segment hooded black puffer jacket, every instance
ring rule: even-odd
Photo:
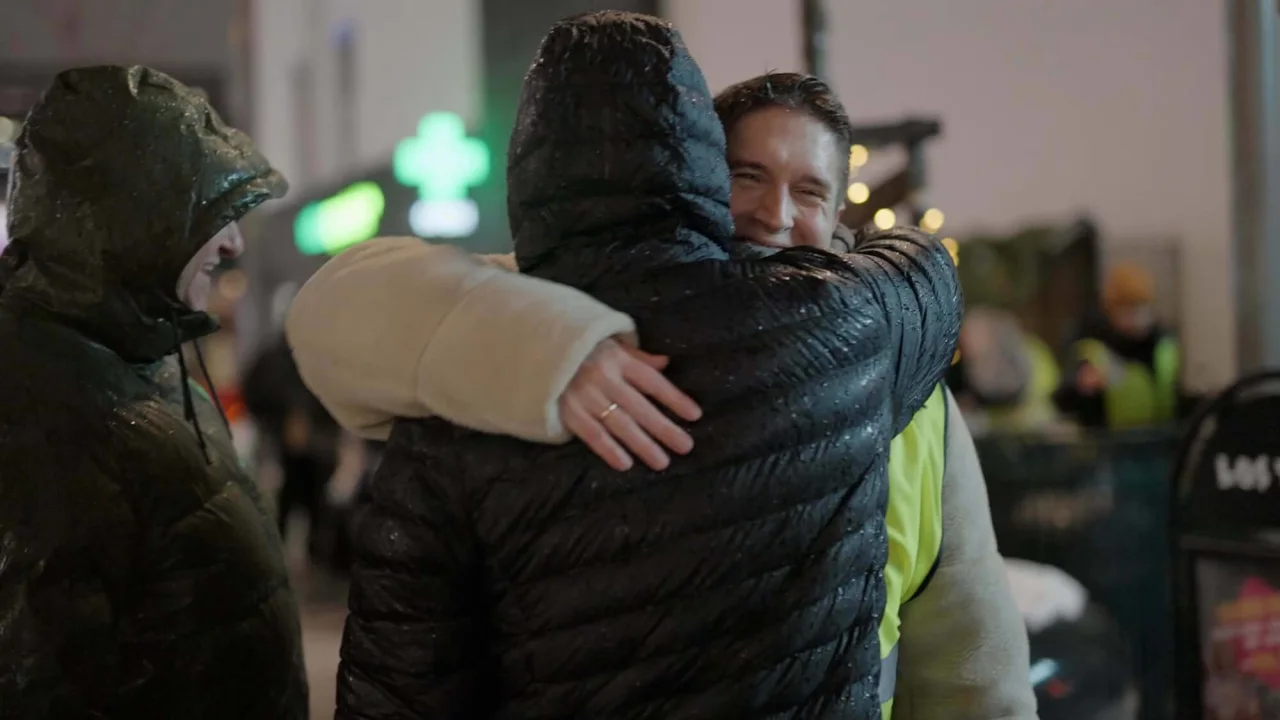
[[[176,292],[180,270],[219,229],[286,187],[244,135],[224,125],[203,99],[165,75],[143,68],[101,67],[63,72],[30,114],[18,143],[9,217],[11,239],[0,283],[0,653],[0,717],[10,719],[62,718],[275,720],[307,717],[307,696],[298,619],[273,523],[240,466],[218,412],[171,361],[179,346],[217,328],[213,318],[179,303]]]
[[[960,318],[957,278],[945,248],[910,231],[885,234],[844,259],[818,251],[789,251],[753,261],[727,257],[731,234],[723,134],[701,73],[671,26],[652,18],[607,12],[572,18],[551,29],[528,76],[509,153],[509,209],[519,263],[525,272],[579,286],[636,318],[646,348],[672,356],[669,375],[703,405],[705,417],[690,428],[697,447],[665,472],[613,472],[579,443],[551,448],[462,430],[441,421],[399,421],[372,487],[373,503],[359,522],[351,604],[339,681],[339,718],[551,719],[677,718],[879,718],[877,625],[884,603],[886,468],[889,443],[938,384],[952,355]]]

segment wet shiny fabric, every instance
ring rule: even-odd
[[[222,227],[286,187],[244,135],[225,126],[199,96],[162,74],[142,68],[100,67],[62,72],[29,117],[18,141],[8,223],[12,240],[0,265],[0,525],[0,718],[305,719],[307,703],[298,618],[274,527],[253,484],[242,471],[225,427],[206,394],[194,390],[191,402],[194,424],[184,417],[183,394],[193,388],[174,362],[179,346],[217,329],[212,316],[186,308],[175,295],[183,265]]]
[[[869,720],[880,716],[878,625],[884,602],[886,467],[890,439],[904,427],[943,375],[952,354],[960,320],[957,279],[945,248],[912,231],[883,233],[846,258],[815,251],[786,251],[755,260],[728,256],[732,233],[723,137],[703,77],[671,26],[651,18],[607,12],[570,19],[550,31],[528,76],[508,159],[509,211],[521,270],[581,287],[636,318],[645,349],[672,356],[669,376],[703,405],[705,417],[691,426],[696,449],[665,472],[613,472],[578,443],[552,448],[466,431],[439,420],[398,422],[357,528],[351,604],[339,681],[339,718],[684,719],[817,718]]]

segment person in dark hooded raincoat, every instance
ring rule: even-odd
[[[232,224],[252,208],[283,193],[286,184],[243,134],[225,125],[202,97],[167,76],[146,68],[105,66],[62,72],[31,112],[18,139],[10,191],[9,245],[0,264],[0,628],[0,718],[61,718],[271,720],[306,718],[307,696],[298,617],[273,521],[237,460],[224,422],[208,397],[187,376],[178,349],[216,329],[216,321],[198,306],[218,256],[238,253],[241,242]]]
[[[663,472],[612,470],[581,442],[552,447],[466,430],[439,419],[397,420],[371,490],[371,504],[357,523],[351,594],[339,678],[337,718],[546,719],[814,718],[865,720],[881,716],[879,621],[885,602],[887,466],[890,442],[911,420],[949,367],[960,325],[959,285],[945,246],[911,228],[874,234],[850,256],[797,247],[764,257],[731,257],[752,249],[733,240],[724,133],[702,74],[670,24],[645,16],[607,11],[570,18],[549,31],[526,78],[508,157],[509,214],[520,271],[581,289],[632,316],[648,350],[670,357],[667,374],[701,404],[704,417],[689,430],[695,446]],[[603,418],[619,407],[590,408]]]

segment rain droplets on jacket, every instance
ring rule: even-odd
[[[702,405],[705,417],[690,427],[696,449],[665,472],[613,472],[580,443],[549,447],[463,430],[440,420],[399,420],[371,488],[371,507],[358,523],[350,615],[344,637],[338,717],[541,718],[871,718],[880,715],[878,624],[884,601],[886,467],[890,439],[906,425],[948,368],[959,327],[958,286],[949,254],[937,241],[911,230],[878,234],[846,259],[813,250],[784,251],[763,259],[730,259],[729,181],[723,135],[701,73],[671,25],[644,16],[598,12],[564,21],[546,37],[526,80],[508,159],[509,211],[521,271],[577,286],[635,318],[644,348],[672,356],[668,376]]]
[[[138,67],[96,67],[62,72],[30,114],[17,143],[9,218],[10,241],[0,275],[0,626],[0,714],[6,718],[98,717],[269,720],[305,718],[307,701],[297,613],[274,528],[251,481],[242,471],[218,413],[171,361],[179,346],[216,330],[214,318],[179,303],[175,290],[181,269],[218,230],[286,187],[245,135],[224,125],[203,98],[161,73]],[[194,393],[193,422],[184,417],[183,390]]]

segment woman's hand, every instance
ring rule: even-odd
[[[687,422],[701,418],[701,409],[695,402],[671,383],[661,372],[667,365],[669,358],[649,354],[608,338],[599,344],[583,363],[559,400],[560,417],[566,428],[613,468],[623,472],[633,466],[632,453],[653,470],[667,469],[670,459],[664,448],[682,455],[692,450],[693,442],[689,434],[665,416],[650,399],[657,401]]]

